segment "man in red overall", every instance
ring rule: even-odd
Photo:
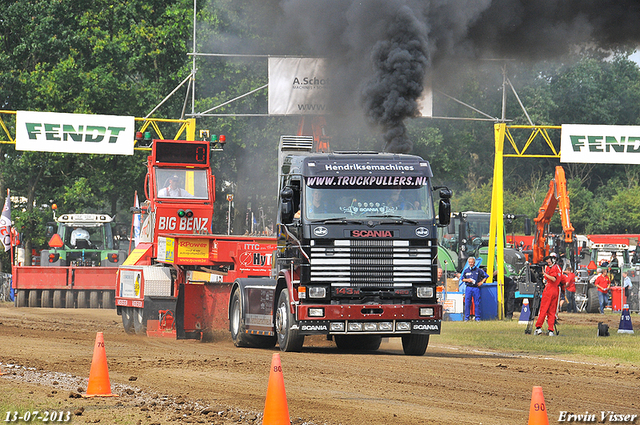
[[[561,271],[558,265],[554,263],[553,259],[550,255],[545,258],[547,265],[544,269],[544,275],[545,287],[543,291],[540,308],[535,330],[534,335],[542,335],[542,330],[541,328],[546,317],[548,326],[548,336],[554,336],[554,328],[559,291]]]

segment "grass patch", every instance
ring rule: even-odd
[[[509,321],[457,322],[443,321],[441,334],[433,337],[432,341],[437,344],[471,347],[509,353],[515,353],[537,355],[558,355],[581,356],[612,362],[620,362],[640,364],[640,338],[635,334],[617,334],[617,327],[610,329],[610,337],[596,337],[596,327],[591,323],[582,325],[576,324],[563,324],[559,325],[560,335],[555,337],[526,335],[524,332],[526,325],[519,324],[517,320]]]

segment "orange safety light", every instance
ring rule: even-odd
[[[49,246],[52,248],[60,248],[64,246],[64,244],[59,234],[58,235],[57,233],[53,235],[49,242]]]

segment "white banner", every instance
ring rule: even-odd
[[[578,163],[635,164],[640,164],[640,126],[619,126],[597,125],[563,124],[561,134],[561,162]]]
[[[269,78],[268,93],[268,113],[272,115],[321,115],[329,112],[327,102],[329,95],[331,78],[326,67],[325,60],[320,58],[298,58],[270,57],[268,61],[268,72]],[[425,87],[423,96],[417,101],[422,117],[432,117],[432,92],[431,87]]]
[[[17,111],[16,122],[16,150],[55,152],[97,154],[107,154],[134,155],[135,121],[134,117],[122,116],[77,114],[47,112]]]
[[[286,115],[323,114],[327,112],[327,103],[329,79],[327,73],[324,60],[319,58],[296,58],[270,57],[268,61],[269,84],[268,89],[268,113],[274,115]]]

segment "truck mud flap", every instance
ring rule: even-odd
[[[187,337],[184,327],[184,283],[179,285],[177,301],[176,304],[175,327],[176,329],[176,339],[193,339]]]

